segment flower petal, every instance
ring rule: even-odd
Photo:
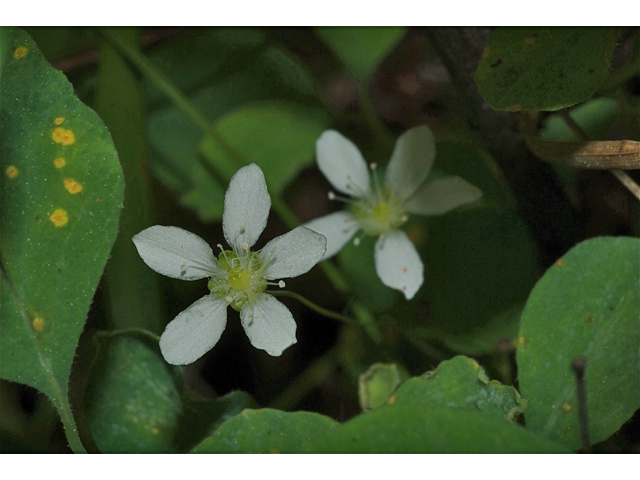
[[[271,205],[271,201],[267,188],[263,172],[257,164],[251,164],[239,169],[232,177],[225,196],[223,219],[223,229],[224,235],[230,246],[241,251],[244,242],[250,247],[254,245],[265,227]]]
[[[457,207],[474,202],[482,197],[482,191],[462,178],[457,176],[447,176],[432,180],[424,184],[407,202],[405,206],[409,212],[424,215],[438,215],[443,214]]]
[[[259,254],[260,263],[270,262],[263,277],[269,280],[280,278],[288,278],[295,277],[307,272],[322,258],[326,248],[327,241],[325,237],[306,227],[301,226],[268,242]]]
[[[254,347],[264,350],[272,356],[280,356],[284,350],[296,342],[296,324],[288,308],[269,294],[262,294],[252,306],[246,304],[241,310],[240,315],[242,325],[250,341]]]
[[[160,339],[160,349],[166,361],[171,364],[178,365],[185,365],[193,363],[214,347],[220,338],[226,325],[228,303],[223,299],[214,295],[208,295],[195,302],[167,325]]]
[[[135,235],[132,239],[140,256],[147,265],[157,272],[170,277],[189,281],[204,278],[212,273],[216,267],[216,261],[212,250],[205,240],[194,234],[178,227],[157,225],[150,227]]]
[[[340,250],[352,237],[358,228],[358,223],[355,217],[352,213],[345,211],[339,211],[313,220],[304,224],[304,226],[326,237],[327,241],[325,253],[321,260],[325,260],[337,254]]]
[[[375,263],[378,276],[385,285],[403,292],[407,300],[413,297],[424,281],[424,266],[413,244],[402,230],[394,230],[389,233],[381,236],[376,243],[375,250]]]
[[[398,195],[407,197],[413,194],[427,177],[435,158],[435,140],[433,134],[427,124],[412,128],[402,134],[398,139],[386,170],[385,183],[387,187],[392,188]]]
[[[326,130],[316,142],[316,153],[319,169],[334,187],[341,192],[351,196],[360,197],[370,192],[370,179],[368,167],[358,147],[335,130]]]

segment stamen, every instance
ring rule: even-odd
[[[336,200],[340,201],[344,203],[351,204],[356,203],[351,199],[349,198],[336,195],[333,191],[329,191],[327,194],[329,200],[331,201]]]
[[[242,245],[243,250],[248,252],[249,248],[248,243],[244,242]]]
[[[231,296],[227,296],[226,298],[225,296],[225,300],[230,303],[232,303],[233,299]]]
[[[282,280],[281,279],[278,283],[278,285],[280,288],[284,288],[285,286],[285,282]]]
[[[372,171],[372,175],[374,180],[375,191],[376,197],[378,199],[378,203],[383,201],[382,189],[381,189],[379,181],[378,176],[375,171],[377,167],[377,163],[371,163],[370,167]]]
[[[359,237],[355,237],[353,241],[353,243],[355,246],[359,246],[360,242],[361,241]]]

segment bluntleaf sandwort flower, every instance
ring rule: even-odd
[[[435,158],[435,141],[429,126],[423,125],[408,130],[398,138],[385,172],[384,185],[381,185],[376,174],[370,175],[367,165],[358,148],[349,140],[334,130],[324,131],[316,144],[316,155],[319,168],[335,189],[354,198],[339,198],[331,191],[328,198],[344,200],[349,206],[346,210],[333,213],[306,223],[307,227],[327,237],[327,248],[323,260],[333,256],[360,230],[363,235],[378,236],[374,255],[377,274],[385,285],[401,291],[407,299],[412,299],[424,281],[424,266],[413,244],[400,227],[409,219],[409,214],[430,215],[440,215],[462,205],[474,202],[482,196],[481,190],[458,176],[446,176],[425,182]],[[361,237],[356,237],[353,243],[358,244]],[[371,171],[377,167],[372,163]]]
[[[160,347],[165,360],[171,364],[184,365],[192,363],[211,349],[218,342],[226,325],[228,305],[239,312],[242,325],[252,345],[277,357],[287,348],[296,342],[296,324],[289,310],[265,290],[270,285],[284,287],[284,282],[273,283],[275,279],[295,277],[309,271],[322,257],[326,249],[326,238],[304,227],[299,227],[268,242],[259,252],[250,251],[265,228],[271,203],[262,170],[254,163],[238,170],[232,178],[225,196],[223,219],[223,233],[232,250],[225,250],[219,245],[221,252],[217,259],[208,244],[199,236],[177,227],[165,226],[153,226],[132,237],[138,252],[147,265],[157,272],[170,277],[189,281],[208,278],[209,294],[198,300],[169,323],[160,338]]]

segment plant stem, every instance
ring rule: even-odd
[[[296,406],[306,395],[310,391],[320,384],[336,368],[339,357],[339,346],[332,349],[317,359],[306,369],[274,400],[270,403],[269,408],[284,410],[288,410]]]
[[[357,325],[358,323],[355,319],[345,316],[324,308],[312,302],[303,296],[294,292],[286,291],[270,291],[271,294],[275,296],[281,296],[293,298],[297,300],[305,305],[309,308],[316,311],[322,315],[331,318],[335,319],[348,324]]]

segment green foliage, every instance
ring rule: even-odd
[[[446,143],[438,145],[438,154],[435,165],[440,171],[461,176],[484,191],[482,199],[469,207],[457,209],[441,216],[429,217],[415,226],[413,231],[426,264],[424,295],[429,299],[431,314],[428,324],[421,325],[419,330],[424,336],[440,338],[452,346],[461,347],[460,353],[477,354],[493,352],[498,341],[515,339],[519,317],[508,313],[525,300],[535,281],[535,248],[529,232],[521,216],[512,209],[486,158],[473,147]]]
[[[526,111],[556,110],[574,105],[585,100],[594,94],[607,75],[618,33],[616,28],[594,28],[582,27],[560,28],[526,28],[500,27],[492,33],[486,46],[475,77],[479,92],[491,107],[497,110]]]
[[[213,133],[205,137],[199,147],[206,163],[196,165],[195,187],[184,198],[185,203],[195,208],[204,220],[219,220],[222,216],[224,194],[226,190],[226,178],[230,178],[241,165],[242,159],[250,159],[264,170],[270,195],[278,198],[300,169],[311,164],[314,159],[315,142],[326,126],[326,118],[320,112],[280,103],[273,103],[240,108],[219,119],[212,127]]]
[[[271,409],[254,410],[248,409],[225,422],[215,433],[193,449],[191,453],[299,453],[319,435],[336,428],[339,424],[334,420],[326,416],[315,413],[301,411],[289,413]]]
[[[105,271],[110,327],[116,329],[139,327],[160,334],[166,323],[157,275],[142,262],[131,239],[135,234],[152,225],[151,210],[151,194],[149,186],[149,173],[146,164],[148,154],[144,134],[144,104],[139,82],[131,68],[113,46],[106,43],[102,46],[100,67],[97,75],[96,96],[96,109],[109,128],[117,149],[126,180],[124,205],[121,217],[119,234],[112,251],[112,260]],[[135,46],[137,29],[117,28],[114,33]],[[130,295],[140,284],[145,286],[145,295]]]
[[[512,420],[526,409],[527,401],[522,399],[516,389],[510,386],[505,386],[494,380],[489,380],[483,368],[474,360],[464,356],[457,356],[452,359],[442,362],[433,372],[429,372],[420,377],[411,378],[399,388],[393,397],[393,404],[402,405],[425,405],[430,408],[434,406],[469,409],[492,414],[508,420]]]
[[[31,38],[20,30],[3,28],[0,32],[0,99],[0,140],[2,180],[1,201],[2,322],[0,326],[0,377],[29,385],[47,394],[70,424],[72,420],[66,397],[68,379],[75,350],[93,296],[115,238],[123,194],[122,174],[109,132],[98,116],[75,96],[71,85],[60,71],[55,70],[47,63]]]
[[[487,415],[476,411],[434,406],[427,408],[423,405],[393,405],[384,406],[359,416],[340,426],[329,431],[305,448],[306,453],[512,453],[559,453],[568,452],[566,448],[529,431],[518,425],[508,422],[493,415]]]
[[[400,292],[390,289],[383,284],[377,275],[374,262],[374,247],[379,237],[363,236],[358,246],[349,241],[337,255],[338,263],[347,279],[349,280],[358,299],[374,312],[382,312],[390,310],[403,296]]]
[[[639,350],[640,346],[640,273],[638,269],[640,254],[640,241],[636,238],[600,237],[583,242],[572,249],[547,271],[533,289],[523,314],[517,353],[518,376],[522,394],[530,402],[525,417],[528,428],[576,449],[580,448],[575,377],[570,367],[573,359],[580,356],[587,359],[586,386],[590,436],[593,444],[604,440],[619,429],[640,406]]]
[[[161,356],[156,337],[140,329],[110,333],[98,333],[95,338],[99,349],[88,381],[85,401],[88,425],[101,453],[118,453],[137,452],[142,453],[163,452],[167,453],[186,452],[212,432],[226,420],[246,408],[255,406],[255,402],[246,393],[238,391],[212,401],[195,399],[183,390],[181,369],[167,364]]]
[[[383,59],[406,33],[406,27],[362,27],[358,28],[348,27],[320,27],[315,29],[316,33],[331,47],[340,58],[344,64],[356,77],[360,82],[365,83]]]

